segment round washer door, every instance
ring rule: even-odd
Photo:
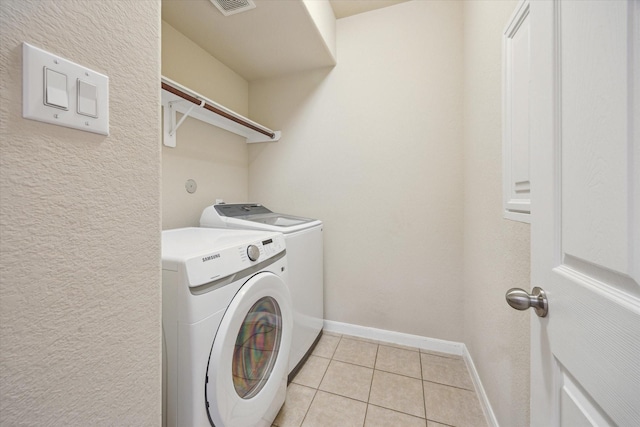
[[[264,418],[276,414],[284,400],[288,370],[288,360],[291,344],[293,324],[291,298],[288,288],[281,278],[271,272],[262,272],[253,276],[244,284],[233,298],[224,315],[213,343],[207,370],[207,381],[205,389],[205,397],[210,420],[217,427],[247,427],[266,424]]]

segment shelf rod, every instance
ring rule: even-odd
[[[215,107],[205,102],[203,108],[204,108],[227,119],[265,135],[272,139],[276,137],[275,133],[267,131],[256,126]],[[162,82],[161,88],[190,102],[199,106],[203,101],[164,82]]]

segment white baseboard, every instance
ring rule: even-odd
[[[498,423],[470,354],[464,343],[443,340],[362,326],[326,320],[324,320],[324,330],[326,331],[395,344],[418,348],[429,351],[435,351],[448,354],[462,356],[470,373],[481,406],[488,424],[492,427],[499,427]]]
[[[470,354],[466,346],[463,343],[463,357],[471,376],[479,401],[488,424],[492,427],[499,427],[499,425],[481,381]]]
[[[464,344],[462,343],[431,338],[391,331],[356,325],[326,320],[324,320],[324,331],[333,332],[369,339],[401,345],[418,348],[426,350],[462,356],[464,351]]]

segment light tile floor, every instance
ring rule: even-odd
[[[458,356],[427,351],[325,332],[307,362],[288,387],[286,402],[274,422],[274,426],[283,427],[436,427],[440,426],[471,427],[486,427],[487,425],[464,360]]]

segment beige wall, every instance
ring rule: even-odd
[[[195,119],[188,118],[177,131],[176,148],[162,147],[162,228],[166,229],[189,226],[198,226],[201,211],[218,197],[228,202],[246,202],[248,195],[248,151],[246,139]],[[242,78],[167,23],[162,20],[162,74],[210,99],[246,116],[248,112],[248,83]],[[198,188],[192,195],[186,191],[185,184],[188,179],[196,180]]]
[[[415,2],[338,20],[338,67],[250,83],[251,117],[284,131],[281,142],[250,147],[250,198],[277,210],[324,219],[325,223],[325,315],[327,319],[463,342],[468,346],[500,425],[528,425],[529,414],[529,315],[510,309],[504,301],[504,292],[513,285],[529,289],[529,226],[501,218],[501,33],[517,2]]]
[[[161,423],[160,232],[160,157],[159,140],[160,1],[114,1],[71,0],[60,2],[32,0],[4,0],[0,2],[1,107],[0,170],[0,425],[80,426],[119,425],[153,426]],[[22,119],[22,47],[23,40],[105,74],[110,78],[110,137]]]
[[[462,297],[462,86],[462,4],[457,2],[415,1],[339,20],[337,24],[338,63],[337,67],[250,83],[250,110],[252,118],[284,132],[279,143],[250,146],[249,198],[279,211],[322,219],[325,223],[325,317],[330,320],[461,342],[463,316],[460,301]]]
[[[529,315],[507,308],[502,295],[511,285],[529,289],[529,226],[501,219],[500,35],[515,2],[412,2],[338,21],[339,66],[251,84],[251,117],[285,132],[280,143],[251,146],[250,154],[242,138],[190,119],[179,130],[178,149],[163,148],[163,228],[196,225],[201,207],[218,197],[233,201],[255,200],[281,211],[324,219],[327,319],[467,343],[500,425],[528,425],[529,347]],[[158,94],[160,10],[159,1],[94,2],[77,0],[61,2],[4,0],[0,5],[1,69],[0,244],[0,348],[0,420],[1,424],[78,425],[159,425],[160,419],[159,171],[160,167]],[[27,41],[110,76],[111,135],[106,137],[21,119],[21,41]],[[248,110],[248,83],[163,22],[163,74],[245,115]],[[184,182],[191,177],[200,184],[193,196],[184,191]],[[55,41],[44,31],[56,31]]]
[[[464,189],[464,277],[465,281],[464,316],[464,341],[469,350],[500,425],[507,426],[524,426],[529,424],[529,327],[530,313],[513,310],[505,303],[504,294],[511,287],[531,288],[529,281],[530,268],[529,225],[502,219],[501,72],[501,35],[517,3],[513,1],[474,1],[464,3],[464,168],[465,172]]]

